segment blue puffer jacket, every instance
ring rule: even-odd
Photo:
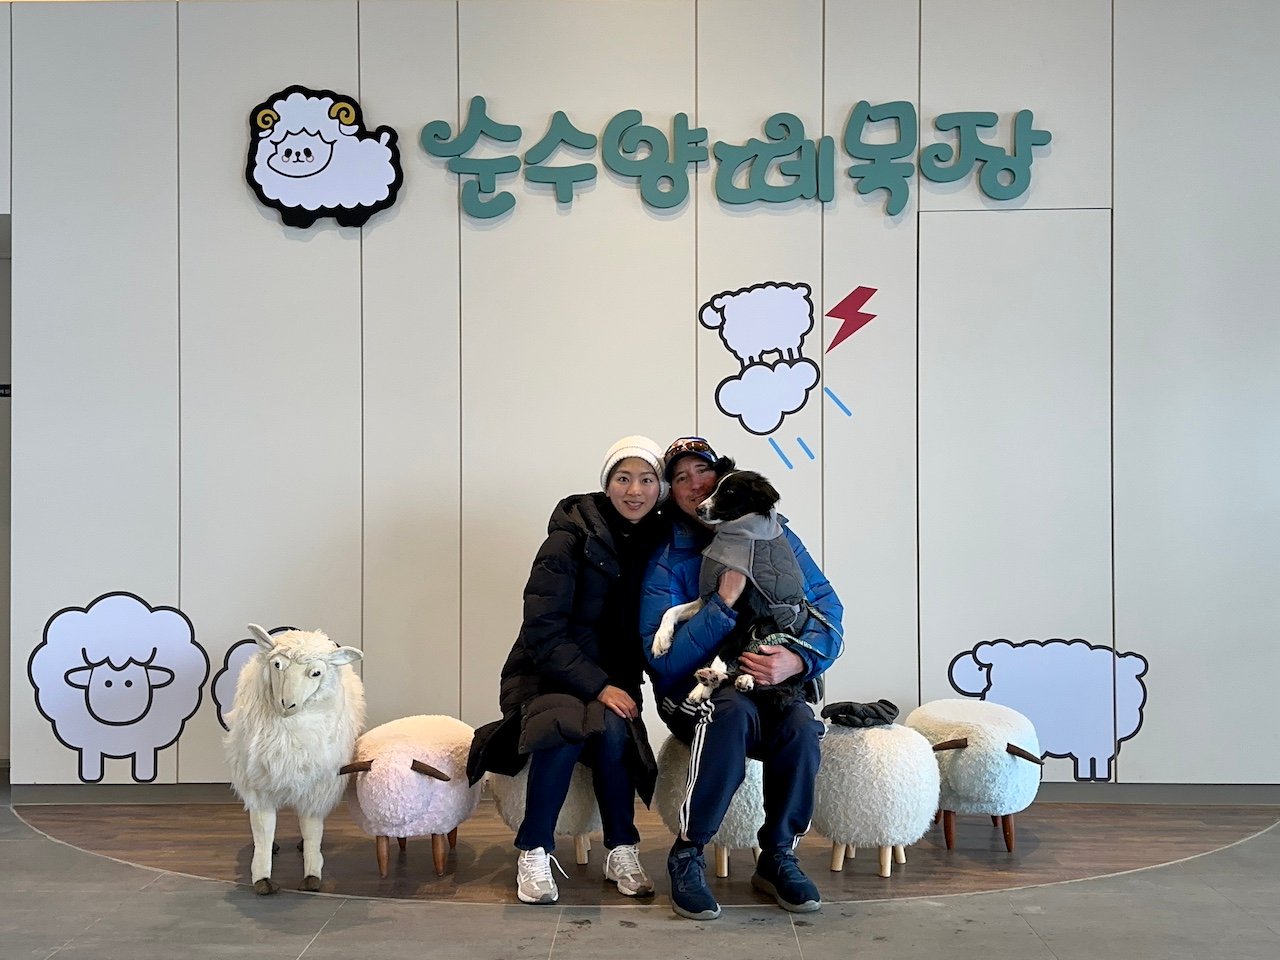
[[[645,655],[658,698],[683,699],[696,682],[693,673],[711,660],[737,622],[737,613],[714,594],[697,614],[677,627],[672,647],[663,657],[652,657],[652,642],[662,617],[670,607],[697,599],[703,549],[710,542],[711,534],[677,518],[673,526],[670,542],[656,552],[646,571],[641,598],[640,623]],[[842,625],[843,607],[833,588],[789,526],[781,516],[784,535],[794,551],[804,577],[806,598],[822,617],[810,616],[799,637],[805,645],[791,648],[807,664],[803,680],[813,679],[827,670],[843,650]]]

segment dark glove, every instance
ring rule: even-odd
[[[828,704],[821,712],[823,719],[830,719],[833,724],[858,728],[890,724],[895,720],[899,713],[898,706],[887,700],[881,699],[872,703],[862,703],[845,701]]]

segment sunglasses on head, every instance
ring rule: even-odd
[[[685,437],[674,441],[667,450],[664,456],[664,460],[669,463],[674,457],[688,453],[704,453],[714,455],[714,451],[708,441],[699,437]]]

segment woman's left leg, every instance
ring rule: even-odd
[[[604,879],[615,882],[620,893],[627,896],[650,896],[655,891],[652,882],[639,862],[637,846],[639,835],[635,825],[635,788],[631,774],[625,762],[630,736],[628,722],[608,711],[604,731],[589,738],[580,760],[592,768],[594,791],[600,808],[605,848],[609,849],[604,866]]]

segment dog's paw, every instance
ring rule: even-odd
[[[653,656],[656,658],[665,655],[669,650],[673,642],[674,628],[663,624],[657,631],[651,648]]]
[[[754,689],[754,680],[752,676],[748,674],[740,674],[735,680],[734,685],[737,690],[744,692],[748,692]]]

